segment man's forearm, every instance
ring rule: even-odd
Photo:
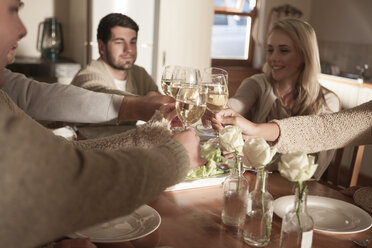
[[[157,96],[129,97],[125,97],[122,102],[120,107],[118,119],[121,121],[128,121],[139,120],[148,121],[157,109],[158,109],[163,105],[169,103],[174,102],[174,99],[167,96],[159,95]]]

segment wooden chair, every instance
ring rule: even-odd
[[[320,182],[329,186],[336,189],[342,189],[350,187],[357,185],[358,177],[364,151],[365,147],[364,145],[352,147],[352,158],[349,166],[342,165],[342,159],[346,148],[341,148],[336,150],[336,153],[334,158],[327,169],[321,177]]]

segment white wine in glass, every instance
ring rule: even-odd
[[[203,69],[202,80],[202,85],[206,88],[208,92],[207,103],[207,110],[215,114],[224,109],[227,104],[228,100],[228,85],[227,81],[228,79],[228,75],[226,70],[214,67],[212,67]],[[213,131],[218,139],[218,132]]]
[[[215,114],[224,109],[227,103],[228,99],[228,82],[227,84],[228,76],[225,70],[218,68],[212,67],[210,68],[206,68],[203,72],[202,83],[208,90],[207,106],[208,110]]]
[[[186,129],[191,125],[197,122],[203,115],[206,109],[206,104],[207,92],[205,88],[199,85],[189,84],[184,84],[179,90],[176,99],[176,109],[177,115],[184,125]]]
[[[177,80],[173,80],[170,85],[169,89],[170,93],[169,96],[170,96],[176,99],[178,93],[180,88],[182,88],[185,84],[184,82]]]
[[[207,106],[208,110],[215,114],[224,109],[227,103],[228,99],[228,90],[227,90],[225,85],[217,84],[207,84],[206,86],[208,89]]]
[[[165,95],[170,96],[172,96],[170,90],[171,83],[173,82],[173,78],[174,72],[178,70],[180,67],[181,66],[173,65],[166,65],[164,69],[162,74],[161,83],[161,87]]]
[[[170,90],[170,86],[172,81],[171,79],[162,79],[161,82],[161,87],[165,95],[170,96],[171,96]]]

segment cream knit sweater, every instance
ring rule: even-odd
[[[291,117],[286,119],[278,120],[273,120],[280,126],[280,136],[275,146],[279,152],[284,153],[295,151],[300,151],[309,153],[349,146],[353,146],[365,144],[372,144],[372,101],[371,101],[354,108],[331,114],[306,116]]]
[[[100,222],[130,213],[138,207],[152,200],[166,188],[181,181],[186,176],[189,166],[189,161],[185,150],[182,145],[169,137],[169,133],[161,129],[162,124],[153,124],[163,138],[156,141],[157,145],[145,142],[145,137],[150,131],[144,127],[144,136],[139,130],[109,139],[88,141],[72,144],[57,136],[34,121],[15,105],[5,93],[0,90],[0,205],[0,239],[1,247],[34,247],[45,243],[72,232]],[[132,142],[131,147],[122,149],[123,144],[129,146],[127,142]],[[137,135],[142,135],[141,141],[135,140]],[[140,145],[149,149],[133,147],[134,145]]]

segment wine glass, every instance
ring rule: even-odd
[[[228,84],[228,72],[225,70],[221,68],[215,67],[208,67],[203,70],[203,78],[207,78],[211,75],[213,75],[220,74],[224,76],[226,81],[226,84]]]
[[[185,130],[191,125],[195,123],[203,116],[206,109],[207,95],[207,89],[198,84],[183,83],[179,89],[176,98],[176,110],[178,118],[181,120],[185,127]]]
[[[228,86],[227,82],[228,78],[228,73],[224,70],[219,68],[213,67],[203,69],[202,80],[201,85],[207,89],[207,111],[211,113],[215,114],[224,109],[227,103],[228,99]],[[218,131],[213,130],[210,121],[206,121],[209,124],[205,126],[202,123],[196,126],[197,131],[204,137],[209,140],[209,139],[213,138],[213,142],[217,148],[219,145],[218,141],[219,135]],[[207,114],[202,118],[208,119],[208,115]],[[203,120],[204,124],[205,124],[205,120]]]
[[[189,67],[184,67],[178,66],[174,71],[172,76],[175,81],[180,81],[184,83],[195,84],[197,84],[201,82],[201,75],[200,70],[195,68]]]
[[[170,88],[170,95],[174,98],[176,98],[178,92],[181,87],[185,84],[197,84],[201,82],[201,75],[199,70],[194,68],[188,67],[183,67],[179,66],[173,71],[172,80],[172,81],[169,88]]]
[[[220,74],[213,74],[211,75],[210,76],[210,80],[206,82],[203,82],[205,87],[208,89],[207,106],[208,110],[213,113],[215,114],[224,109],[227,103],[228,99],[228,89],[227,85],[226,78],[224,75]]]
[[[228,72],[220,68],[212,67],[204,69],[202,79],[202,85],[207,88],[208,93],[207,102],[207,109],[214,114],[215,114],[224,109],[227,103],[228,99]]]
[[[165,95],[170,96],[172,96],[170,87],[173,79],[173,76],[174,72],[181,66],[175,65],[169,65],[165,66],[162,74],[161,83],[161,87]]]

